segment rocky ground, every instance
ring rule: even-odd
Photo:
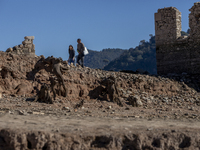
[[[95,69],[76,67],[69,67],[69,70],[63,73],[65,84],[67,88],[67,97],[57,96],[53,104],[49,104],[37,102],[33,102],[34,98],[43,84],[50,85],[49,78],[54,76],[48,66],[42,66],[40,61],[42,57],[28,57],[1,52],[0,55],[0,83],[1,87],[0,112],[0,150],[37,149],[45,150],[56,149],[92,149],[119,149],[128,150],[137,149],[148,150],[167,149],[165,150],[188,149],[194,150],[200,148],[200,138],[199,133],[200,117],[199,108],[200,102],[199,87],[200,79],[198,75],[189,75],[185,73],[180,75],[172,74],[165,76],[156,76],[106,71]],[[115,78],[115,84],[118,91],[118,97],[122,103],[123,107],[114,102],[110,99],[106,90],[106,86],[101,84],[101,82],[111,76]],[[135,106],[131,101],[135,100]]]

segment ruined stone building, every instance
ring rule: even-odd
[[[181,13],[178,9],[174,7],[170,7],[161,9],[158,9],[157,13],[155,13],[155,34],[156,48],[157,70],[157,74],[179,73],[183,73],[183,72],[191,74],[200,74],[200,2],[196,2],[192,8],[188,10],[190,11],[189,18],[189,24],[190,32],[189,36],[181,36],[182,27],[181,26]]]
[[[23,54],[33,56],[35,56],[35,45],[33,44],[34,36],[25,36],[24,39],[26,40],[22,41],[22,44],[18,45],[17,45],[12,48],[11,47],[6,50],[6,52],[18,54]]]

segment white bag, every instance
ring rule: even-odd
[[[86,47],[85,47],[84,51],[84,55],[90,54],[89,53]]]

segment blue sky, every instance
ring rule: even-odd
[[[128,49],[137,46],[142,39],[149,41],[149,34],[155,34],[154,27],[154,13],[160,8],[168,7],[172,6],[177,8],[182,14],[182,30],[186,32],[189,27],[188,22],[189,9],[194,5],[195,0],[119,0],[0,0],[0,50],[4,51],[8,48],[20,44],[24,40],[24,36],[35,36],[34,43],[35,45],[36,55],[39,55],[61,57],[66,60],[68,57],[67,50],[69,45],[72,44],[76,50],[77,41],[76,43],[77,38],[81,38],[86,47],[90,49],[99,51],[105,48],[117,48]]]

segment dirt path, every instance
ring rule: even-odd
[[[37,129],[39,131],[45,131],[49,132],[54,131],[64,133],[69,133],[67,132],[76,133],[82,132],[85,133],[89,132],[94,131],[98,133],[98,130],[103,130],[110,133],[114,132],[119,131],[123,132],[123,130],[128,131],[140,129],[152,130],[155,129],[170,129],[168,130],[176,129],[176,130],[189,128],[196,129],[200,129],[200,122],[193,121],[191,122],[172,120],[161,120],[157,119],[151,120],[132,118],[121,118],[117,117],[109,118],[85,117],[64,116],[58,117],[54,116],[32,115],[23,116],[21,115],[15,115],[5,114],[0,117],[0,127],[3,128],[17,129],[21,129],[25,131],[33,130]]]

